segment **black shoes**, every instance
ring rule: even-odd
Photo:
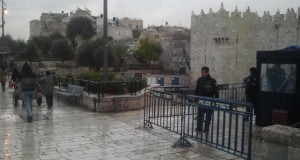
[[[28,123],[32,123],[32,117],[27,117],[27,121]]]

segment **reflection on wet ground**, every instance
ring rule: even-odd
[[[142,128],[136,129],[143,121],[143,110],[113,113],[96,113],[82,108],[78,106],[74,107],[61,101],[57,102],[55,97],[53,109],[48,110],[45,103],[45,98],[42,106],[38,107],[33,100],[33,113],[39,115],[44,115],[50,118],[38,118],[32,123],[25,122],[20,116],[25,114],[25,109],[20,105],[15,108],[12,103],[12,90],[7,89],[7,92],[0,92],[0,160],[44,160],[48,159],[59,160],[77,159],[84,160],[140,160],[181,159],[199,159],[203,160],[216,159],[238,159],[237,157],[207,146],[201,143],[193,142],[194,147],[180,148],[173,148],[171,147],[178,138],[178,135],[161,128],[154,126],[154,129],[146,129]]]

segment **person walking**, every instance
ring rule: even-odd
[[[16,68],[18,67],[15,67],[12,72],[11,79],[12,83],[13,81],[13,86],[14,90],[13,97],[14,106],[17,107],[18,103],[18,100],[21,99],[21,94],[19,81],[20,73],[18,69]]]
[[[255,67],[251,67],[253,68],[250,68],[250,75],[248,77],[244,78],[244,82],[246,85],[245,91],[246,97],[246,101],[252,104],[252,107],[253,105],[255,115],[257,115],[257,96],[258,92],[257,88],[258,84],[257,75],[257,69]],[[250,108],[247,107],[246,110],[248,112],[250,112]],[[249,117],[245,117],[245,120],[248,121],[249,119]]]
[[[12,74],[11,79],[12,80],[14,84],[16,84],[20,74],[19,70],[15,67],[13,70]]]
[[[21,74],[20,75],[21,89],[22,95],[22,99],[26,109],[27,115],[27,122],[32,123],[32,100],[38,85],[37,80],[37,76],[33,73],[31,67],[27,64],[29,63],[25,63],[22,68]]]
[[[4,66],[1,67],[0,76],[0,80],[3,93],[5,90],[5,86],[7,73]]]
[[[217,81],[213,78],[210,76],[208,67],[204,66],[201,70],[201,76],[202,77],[198,78],[195,91],[195,95],[200,96],[210,97],[219,98],[219,96],[217,88]],[[209,131],[210,121],[211,123],[211,118],[213,113],[213,109],[208,108],[204,108],[198,107],[197,118],[197,126],[196,131],[200,131],[207,132]],[[205,117],[205,122],[204,119],[204,115]],[[204,129],[203,126],[203,122],[204,124]]]
[[[48,107],[46,108],[51,109],[53,106],[53,99],[54,85],[54,81],[52,76],[50,76],[50,71],[46,71],[46,76],[41,79],[40,82],[43,94],[44,94],[46,98],[46,102]]]

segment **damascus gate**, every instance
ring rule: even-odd
[[[200,75],[201,66],[206,66],[210,67],[211,75],[216,78],[219,84],[242,82],[244,77],[249,74],[249,67],[256,67],[256,52],[266,50],[279,50],[292,45],[299,45],[300,18],[294,8],[288,8],[286,12],[283,14],[278,10],[275,15],[272,15],[266,10],[261,17],[256,12],[252,12],[249,7],[243,12],[239,11],[237,6],[234,12],[227,11],[222,3],[219,11],[215,12],[210,9],[209,13],[205,13],[201,10],[200,14],[192,13],[191,20],[191,70],[192,82],[195,82]],[[299,7],[298,12],[299,14],[300,8]]]

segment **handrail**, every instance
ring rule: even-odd
[[[81,79],[64,77],[57,76],[53,75],[54,81],[55,79],[55,83],[59,88],[59,89],[64,85],[70,84],[74,84],[77,82],[78,85],[85,87],[85,93],[86,91],[89,95],[93,92],[96,93],[98,98],[105,96],[105,93],[108,93],[108,86],[114,85],[122,85],[123,89],[128,88],[130,95],[137,95],[137,92],[140,92],[142,86],[141,84],[141,80],[133,81],[119,81],[109,82],[93,81]]]

